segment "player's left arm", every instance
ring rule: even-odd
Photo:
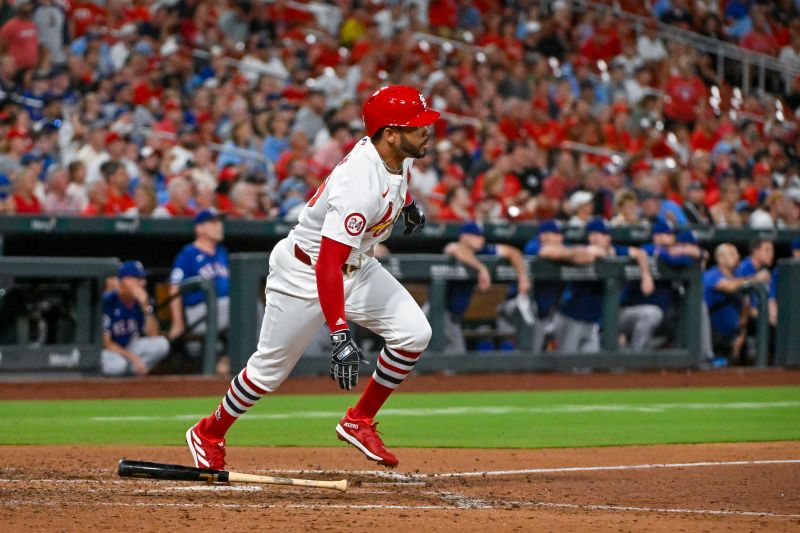
[[[641,275],[640,289],[644,295],[649,295],[653,293],[655,289],[654,283],[650,267],[647,253],[640,248],[634,247],[629,247],[628,251],[630,256],[635,259],[640,269]]]
[[[516,271],[518,283],[518,292],[521,294],[527,294],[530,289],[530,281],[523,255],[519,249],[510,245],[498,244],[497,247],[497,256],[507,258]]]

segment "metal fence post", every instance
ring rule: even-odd
[[[598,262],[598,275],[604,278],[604,294],[602,308],[602,348],[605,350],[617,350],[619,344],[620,278],[624,271],[624,264],[604,262]]]
[[[432,336],[429,345],[429,351],[440,351],[444,348],[445,338],[443,334],[444,328],[444,314],[446,311],[445,301],[446,295],[446,280],[440,277],[432,277],[429,288],[429,321],[432,331]]]
[[[231,372],[235,374],[245,366],[250,356],[255,350],[258,339],[259,330],[257,301],[259,297],[261,280],[268,274],[269,253],[237,253],[230,256],[230,301],[231,311],[228,339],[228,350],[231,363]]]
[[[777,293],[778,315],[776,343],[776,353],[775,364],[779,366],[795,366],[800,365],[800,328],[796,326],[800,320],[800,275],[800,260],[794,259],[780,259],[778,263]]]
[[[761,283],[755,283],[746,287],[744,293],[755,293],[758,312],[756,320],[756,351],[755,366],[762,369],[768,365],[769,333],[768,298],[767,288]]]
[[[685,328],[684,332],[686,345],[688,351],[691,358],[697,362],[698,366],[703,363],[702,343],[701,334],[702,336],[701,318],[703,298],[702,273],[699,263],[696,263],[687,269],[687,281],[684,296],[684,313],[685,317],[684,322]]]

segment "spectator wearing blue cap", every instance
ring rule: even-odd
[[[223,226],[220,214],[213,208],[206,208],[197,213],[194,218],[195,240],[181,249],[174,261],[170,277],[170,294],[172,298],[170,305],[172,321],[168,337],[173,340],[180,337],[186,332],[201,333],[205,331],[205,318],[207,314],[207,307],[202,291],[190,291],[181,296],[179,288],[182,281],[196,276],[214,281],[218,314],[217,321],[219,332],[225,332],[229,323],[229,264],[227,251],[221,243],[224,237]]]
[[[796,259],[800,259],[800,236],[798,236],[793,239],[790,246],[792,253],[792,257]]]
[[[547,220],[538,225],[537,235],[526,243],[523,249],[523,254],[550,260],[580,265],[592,263],[596,258],[603,255],[600,250],[587,246],[574,246],[565,244],[561,224],[555,220]],[[565,286],[564,282],[558,281],[544,281],[534,280],[533,285],[536,318],[533,328],[532,348],[535,354],[544,350],[547,336],[553,329],[557,305]]]
[[[105,294],[103,300],[103,349],[101,357],[101,370],[106,376],[146,375],[162,360],[167,356],[170,348],[169,341],[163,336],[159,335],[159,328],[146,289],[145,269],[140,261],[126,261],[118,269],[119,288]]]
[[[461,226],[458,241],[447,244],[443,251],[465,265],[477,271],[478,275],[477,286],[480,291],[486,291],[491,285],[491,277],[486,265],[476,256],[487,255],[507,258],[515,269],[518,281],[517,290],[519,294],[528,294],[531,286],[521,251],[513,246],[487,243],[483,229],[477,222],[467,222]],[[444,333],[446,340],[445,353],[464,353],[466,349],[461,323],[465,312],[469,306],[476,284],[472,281],[452,281],[447,284],[446,300],[445,329]]]
[[[635,350],[641,350],[647,347],[655,331],[673,311],[676,294],[671,281],[656,281],[654,291],[648,295],[644,295],[639,283],[629,282],[623,290],[621,299],[620,322],[620,332],[626,335],[629,347]],[[673,228],[669,223],[662,219],[657,219],[651,230],[652,242],[644,244],[641,249],[646,255],[670,266],[679,268],[691,265],[702,257],[702,251],[694,244],[678,244]],[[671,320],[666,322],[669,332]]]
[[[556,322],[555,335],[559,350],[567,353],[584,352],[595,352],[600,350],[599,326],[602,316],[602,306],[604,294],[604,285],[602,281],[579,282],[571,281],[566,285]],[[603,219],[595,218],[587,224],[586,231],[589,245],[607,257],[616,256],[629,256],[635,258],[641,270],[641,290],[646,295],[653,294],[654,284],[646,255],[641,249],[612,244],[607,224]],[[633,331],[639,327],[639,322],[650,318],[641,313],[630,319]]]

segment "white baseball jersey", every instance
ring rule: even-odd
[[[373,246],[387,238],[404,205],[408,188],[408,177],[414,158],[404,159],[402,169],[402,175],[389,174],[369,137],[364,137],[334,169],[300,213],[298,223],[290,233],[290,238],[316,262],[322,237],[326,237],[352,247],[347,263],[360,266],[362,256],[371,252]]]

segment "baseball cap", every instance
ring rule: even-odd
[[[667,221],[659,218],[654,223],[652,227],[651,233],[652,235],[661,234],[673,234],[673,229]]]
[[[791,251],[800,250],[800,236],[796,236],[791,242]]]
[[[608,234],[609,232],[607,223],[601,218],[594,218],[587,224],[585,229],[587,234],[594,232]]]
[[[753,212],[754,208],[748,200],[739,200],[735,205],[735,210],[737,213],[748,212]]]
[[[568,200],[571,207],[574,209],[585,204],[592,202],[594,198],[594,194],[590,192],[581,190],[573,193]]]
[[[119,278],[128,277],[133,277],[142,279],[146,277],[145,270],[142,263],[136,260],[130,260],[123,263],[119,268],[117,274]]]
[[[471,234],[473,235],[484,236],[484,232],[482,227],[476,222],[472,221],[464,223],[460,226],[459,234]]]
[[[695,232],[692,230],[685,230],[680,232],[677,236],[676,241],[683,244],[697,244],[698,242]]]
[[[205,222],[213,220],[221,220],[221,214],[214,208],[207,208],[200,211],[195,215],[194,220],[195,225],[204,223]]]
[[[540,235],[543,233],[561,233],[562,229],[560,223],[555,220],[551,219],[543,222],[538,226],[537,234]]]

